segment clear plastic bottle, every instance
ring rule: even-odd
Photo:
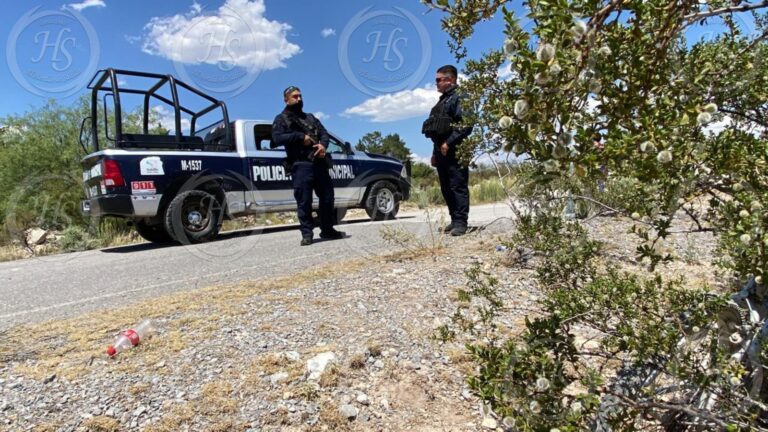
[[[115,343],[107,348],[107,354],[111,357],[115,356],[118,353],[137,345],[157,330],[154,321],[150,319],[146,319],[133,328],[122,331],[120,335],[116,339]]]

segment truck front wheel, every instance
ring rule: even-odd
[[[172,242],[173,238],[167,232],[163,223],[149,224],[143,221],[136,221],[134,224],[136,230],[139,235],[146,240],[153,243],[165,243]]]
[[[394,185],[390,181],[382,180],[373,184],[369,190],[365,204],[365,208],[366,212],[371,219],[376,221],[394,219],[399,211],[400,199],[400,195]]]
[[[185,244],[205,242],[211,240],[218,234],[222,220],[223,212],[222,206],[214,196],[204,191],[196,190],[189,190],[179,194],[169,204],[165,214],[165,228],[178,242]]]

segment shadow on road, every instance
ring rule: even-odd
[[[224,232],[220,233],[211,243],[216,242],[254,235],[268,234],[278,232],[297,230],[299,225],[297,224],[292,224],[288,225],[283,225],[268,227],[257,227]],[[175,242],[169,243],[151,243],[144,243],[113,247],[100,250],[100,252],[107,253],[128,253],[145,251],[173,247],[180,247],[185,245]],[[338,226],[358,224],[368,222],[377,223],[366,218],[362,219],[343,220]],[[415,218],[415,216],[404,216],[396,218],[398,220],[405,220]]]

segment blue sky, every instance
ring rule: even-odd
[[[440,27],[441,12],[428,10],[416,0],[382,1],[360,1],[186,0],[158,1],[74,0],[70,1],[6,2],[0,21],[6,42],[6,66],[0,68],[3,96],[0,100],[0,116],[33,110],[53,98],[66,105],[87,92],[83,87],[95,69],[110,67],[172,74],[228,103],[230,118],[271,119],[283,108],[281,93],[288,84],[301,87],[305,97],[305,111],[319,113],[327,128],[354,144],[367,132],[398,133],[417,156],[429,156],[432,146],[420,133],[421,124],[438,95],[433,86],[435,68],[454,61],[446,45],[447,38]],[[471,54],[502,45],[503,24],[499,18],[480,25],[469,43]]]

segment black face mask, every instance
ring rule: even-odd
[[[303,109],[303,100],[300,100],[296,103],[291,105],[287,105],[286,108],[289,111],[296,113],[301,113]]]

